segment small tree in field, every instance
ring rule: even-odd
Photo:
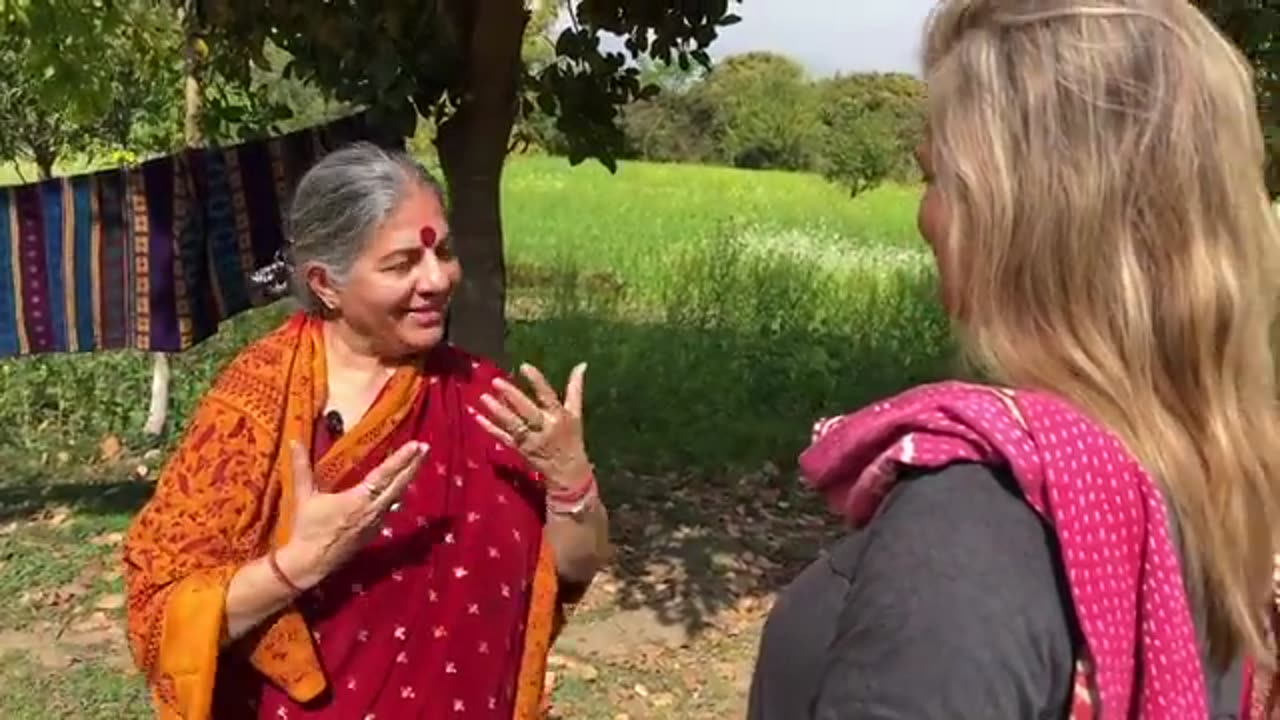
[[[922,81],[909,75],[897,73],[861,73],[822,80],[818,85],[822,131],[820,170],[830,179],[848,186],[854,196],[890,178],[903,179],[913,174],[913,151],[923,135],[925,91]]]
[[[40,81],[30,76],[22,60],[25,46],[18,37],[0,37],[0,63],[5,66],[4,77],[0,82],[0,116],[5,119],[0,125],[0,158],[17,162],[31,162],[36,165],[42,179],[52,178],[54,165],[60,156],[85,148],[86,132],[62,109],[51,108],[35,103],[31,87]]]
[[[86,153],[93,149],[158,149],[171,143],[179,116],[180,36],[168,10],[144,0],[120,0],[109,14],[90,2],[27,7],[26,23],[0,14],[0,148],[0,159],[34,162],[43,178],[51,177],[55,163],[69,155]],[[75,72],[74,82],[59,73],[58,68]],[[52,40],[47,34],[52,26],[58,29]],[[57,52],[50,53],[51,41]]]

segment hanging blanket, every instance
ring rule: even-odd
[[[192,149],[129,167],[0,188],[0,358],[31,354],[126,349],[172,352],[185,350],[214,334],[220,322],[271,300],[255,289],[249,275],[270,262],[282,245],[283,213],[295,183],[322,154],[338,146],[373,136],[365,116],[361,114],[270,139],[252,141],[225,148]]]

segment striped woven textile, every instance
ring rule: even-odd
[[[283,212],[296,182],[321,154],[349,142],[373,137],[364,113],[278,137],[223,148],[191,149],[135,166],[0,188],[0,357],[59,352],[79,352],[122,349],[173,352],[185,350],[214,334],[220,322],[269,301],[249,280],[254,270],[270,263],[283,244]]]

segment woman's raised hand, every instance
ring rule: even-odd
[[[586,366],[584,362],[571,370],[563,402],[541,372],[531,365],[522,365],[520,370],[533,388],[533,399],[507,380],[499,379],[492,384],[497,398],[487,393],[480,398],[488,414],[477,414],[477,420],[491,435],[519,451],[533,468],[544,476],[551,490],[567,490],[579,486],[590,478],[591,468],[584,445],[583,426],[583,389]]]
[[[288,540],[278,553],[279,565],[292,583],[302,589],[307,589],[341,566],[377,533],[383,517],[416,475],[427,449],[425,444],[412,441],[404,444],[367,475],[361,483],[341,492],[329,493],[316,489],[307,451],[295,441],[290,447],[295,500],[292,526]]]

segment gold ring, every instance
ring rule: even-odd
[[[518,443],[522,443],[529,434],[531,430],[531,426],[526,422],[522,421],[512,432],[513,439]]]

